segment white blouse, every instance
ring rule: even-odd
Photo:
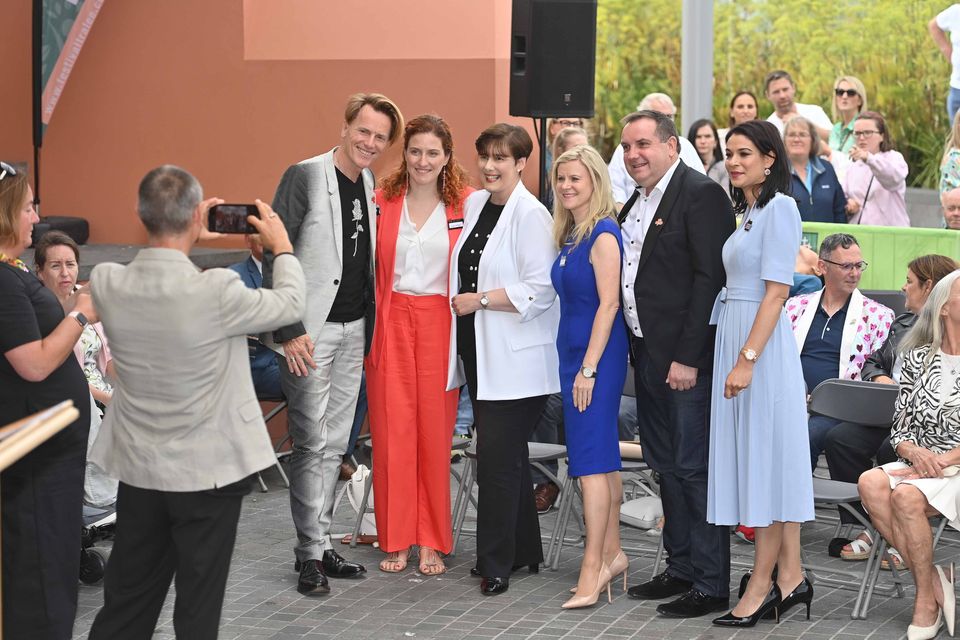
[[[941,362],[941,382],[939,392],[939,398],[941,403],[945,403],[952,395],[956,386],[958,378],[960,378],[960,355],[953,355],[947,354],[941,350],[940,352]]]
[[[446,295],[448,274],[449,242],[444,204],[440,202],[418,231],[410,218],[406,198],[404,198],[398,234],[394,273],[393,291],[409,295]]]

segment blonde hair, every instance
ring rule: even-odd
[[[30,188],[26,173],[18,169],[16,174],[7,174],[0,182],[0,245],[15,245],[21,242],[20,231],[21,213]],[[15,258],[19,256],[11,256]]]
[[[387,116],[391,122],[391,129],[388,141],[390,145],[394,144],[399,138],[404,128],[404,119],[397,105],[390,98],[378,93],[357,93],[350,96],[346,105],[344,115],[344,121],[350,125],[357,117],[364,106],[369,106],[375,111]]]
[[[946,162],[950,151],[955,148],[960,148],[960,111],[958,111],[954,118],[951,130],[946,140],[945,146],[941,162],[941,166]]]
[[[868,110],[868,105],[866,89],[862,81],[856,77],[852,76],[840,76],[835,81],[833,85],[834,92],[839,87],[840,82],[846,82],[852,85],[859,95],[861,102],[859,109],[858,114]],[[840,120],[840,115],[836,105],[838,96],[834,93],[831,104],[832,120],[836,122]]]
[[[565,127],[558,132],[553,141],[551,148],[552,157],[558,157],[567,150],[568,140],[575,135],[581,135],[589,141],[589,136],[586,130],[580,127]]]
[[[559,249],[570,239],[575,246],[590,235],[598,222],[606,217],[615,218],[616,209],[607,167],[599,153],[588,145],[579,145],[567,151],[556,159],[551,170],[551,184],[554,191],[554,239]],[[590,214],[582,223],[576,224],[570,211],[563,206],[561,199],[556,192],[559,166],[572,161],[580,161],[587,170],[592,182],[593,192],[590,198]]]

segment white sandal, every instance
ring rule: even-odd
[[[887,552],[897,570],[900,571],[908,571],[909,567],[906,566],[900,553],[894,548],[890,547]],[[885,556],[881,561],[881,570],[891,571],[891,563]]]
[[[848,561],[857,561],[866,560],[872,552],[874,543],[869,532],[865,530],[857,537],[849,543],[850,551],[841,548],[840,554],[842,559]]]

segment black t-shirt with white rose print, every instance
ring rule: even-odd
[[[364,189],[362,173],[354,183],[336,168],[342,217],[342,272],[338,291],[327,319],[328,322],[350,322],[363,318],[365,313],[368,292],[364,288],[369,279],[370,252],[370,235],[367,196]]]

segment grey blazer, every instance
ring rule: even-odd
[[[334,163],[335,148],[326,153],[297,163],[286,170],[277,189],[273,202],[273,208],[283,220],[296,254],[304,267],[307,291],[306,314],[295,322],[261,338],[262,342],[278,352],[282,351],[279,343],[307,333],[316,344],[320,329],[326,321],[338,291],[342,272],[342,216],[339,192]],[[372,338],[374,315],[374,261],[376,242],[377,206],[374,199],[374,175],[366,168],[362,173],[369,217],[370,259],[365,320],[367,352]],[[263,266],[263,287],[272,287],[272,255],[265,251]]]
[[[236,272],[225,268],[200,272],[184,253],[172,249],[150,248],[142,250],[128,266],[106,263],[95,266],[91,276],[92,297],[109,340],[118,380],[89,458],[118,480],[139,488],[169,491],[199,491],[225,486],[273,464],[275,459],[251,379],[246,336],[287,324],[302,316],[305,301],[304,276],[299,261],[289,253],[276,258],[273,290],[247,288]]]

